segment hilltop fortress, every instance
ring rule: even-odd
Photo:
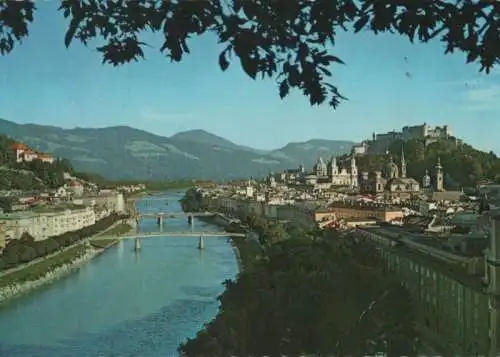
[[[409,126],[402,127],[402,131],[391,131],[380,134],[373,133],[371,140],[364,140],[361,144],[353,146],[352,154],[358,155],[369,154],[382,154],[386,152],[394,141],[401,140],[407,141],[413,139],[420,139],[425,140],[425,144],[427,145],[440,139],[447,139],[453,136],[451,129],[448,125],[438,126],[431,126],[426,123],[421,124],[423,125]]]

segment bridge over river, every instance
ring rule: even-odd
[[[100,236],[98,240],[107,239],[113,240],[120,239],[135,239],[135,250],[137,251],[141,249],[140,239],[144,238],[165,237],[198,237],[198,249],[204,249],[204,238],[215,237],[242,238],[246,238],[246,233],[214,232],[194,231],[194,217],[209,217],[218,216],[227,221],[231,221],[219,212],[171,212],[160,210],[155,211],[139,212],[135,214],[135,218],[129,222],[135,227],[135,232],[130,232],[126,234],[116,235],[108,235]],[[166,218],[177,219],[187,217],[187,224],[191,227],[191,231],[166,231]],[[159,231],[153,232],[140,232],[139,229],[141,221],[148,218],[157,220],[157,224],[159,227]],[[155,199],[147,199],[146,207],[151,207],[151,201]]]
[[[157,232],[135,233],[130,233],[123,235],[106,235],[95,238],[99,240],[107,239],[111,240],[122,239],[135,239],[135,250],[138,251],[141,249],[140,239],[145,238],[152,238],[156,237],[160,238],[169,237],[177,237],[175,238],[184,237],[188,238],[193,237],[198,237],[198,249],[204,249],[204,237],[215,237],[242,238],[246,238],[246,234],[242,233],[216,232],[198,232],[189,231],[185,232]]]

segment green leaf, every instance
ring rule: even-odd
[[[281,99],[285,98],[288,95],[290,87],[289,86],[288,82],[285,80],[281,82],[279,88],[279,94]]]
[[[68,48],[71,43],[78,28],[79,22],[80,24],[80,19],[76,18],[73,18],[70,23],[69,27],[66,33],[64,40],[65,46]]]
[[[332,55],[327,55],[329,56],[325,56],[325,59],[330,62],[335,62],[340,64],[344,64],[345,66],[345,64],[341,59],[337,57]]]
[[[225,49],[224,51],[220,53],[219,58],[219,65],[222,71],[225,71],[229,66],[229,62],[226,57],[226,52],[227,54],[228,49]]]
[[[249,58],[245,56],[241,56],[240,58],[241,64],[243,69],[247,75],[254,79],[256,78],[257,71],[257,67],[256,62]]]
[[[355,33],[359,32],[367,23],[369,19],[368,15],[363,15],[354,25],[354,27]]]

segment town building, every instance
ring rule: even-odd
[[[360,237],[368,238],[376,244],[390,271],[396,273],[411,293],[417,310],[417,327],[424,340],[432,343],[432,347],[439,353],[458,356],[497,356],[500,351],[500,287],[499,283],[500,269],[500,231],[500,219],[497,213],[490,213],[485,219],[486,224],[478,224],[475,231],[465,234],[450,234],[446,236],[411,233],[401,228],[385,227],[361,227],[356,230]]]
[[[57,236],[70,231],[75,231],[91,225],[95,224],[96,220],[96,215],[94,211],[91,207],[68,209],[57,212],[49,212],[39,213],[32,211],[19,212],[0,215],[0,224],[5,224],[6,239],[19,239],[24,232],[28,233],[37,240],[43,240],[53,236]]]
[[[345,204],[333,204],[326,210],[321,210],[315,213],[315,220],[320,221],[325,219],[325,217],[332,218],[336,220],[369,219],[381,222],[389,222],[403,218],[403,212],[401,207],[393,206],[385,206],[367,205],[355,204],[351,205]]]
[[[76,180],[75,180],[71,182],[71,191],[75,197],[81,197],[84,193],[84,185],[80,182]]]
[[[56,160],[51,154],[37,152],[33,150],[26,145],[21,143],[14,143],[11,147],[15,154],[17,163],[26,162],[30,162],[38,159],[44,162],[48,163],[52,163]]]
[[[392,156],[390,156],[384,172],[380,171],[368,172],[363,172],[361,175],[361,181],[360,185],[362,193],[379,194],[384,193],[388,199],[400,199],[407,200],[420,191],[420,184],[414,179],[410,177],[407,177],[407,167],[404,155],[404,151],[402,150],[400,167],[394,162]],[[442,186],[442,173],[441,171],[440,182]]]
[[[440,139],[448,139],[452,137],[452,130],[448,125],[438,126],[432,126],[425,123],[420,125],[410,126],[404,126],[400,132],[395,130],[384,133],[373,133],[371,140],[367,140],[362,143],[367,149],[363,150],[369,154],[384,154],[394,142],[400,140],[406,141],[414,139],[419,139],[424,141],[425,145],[427,145]]]
[[[358,170],[355,157],[351,156],[346,165],[339,165],[335,156],[333,156],[326,164],[320,156],[310,172],[306,172],[303,165],[300,165],[298,169],[287,170],[281,174],[276,175],[272,172],[268,178],[268,184],[272,187],[276,187],[276,183],[299,186],[314,190],[327,190],[334,187],[339,187],[358,188]]]

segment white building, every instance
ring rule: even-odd
[[[76,181],[72,181],[71,186],[71,190],[76,197],[80,197],[82,196],[84,192],[84,188],[83,184],[78,181],[74,180]]]
[[[15,143],[10,147],[14,150],[16,157],[16,162],[20,163],[23,162],[30,162],[38,159],[44,162],[53,164],[56,160],[49,154],[43,153],[39,153],[34,151],[24,144],[20,143]]]
[[[76,231],[85,227],[95,224],[96,220],[96,214],[92,208],[87,207],[81,209],[67,210],[59,212],[41,213],[27,212],[23,212],[1,215],[0,218],[0,223],[5,223],[6,229],[6,234],[8,239],[19,239],[25,231],[38,240],[43,240],[53,236],[57,236],[70,231]]]

